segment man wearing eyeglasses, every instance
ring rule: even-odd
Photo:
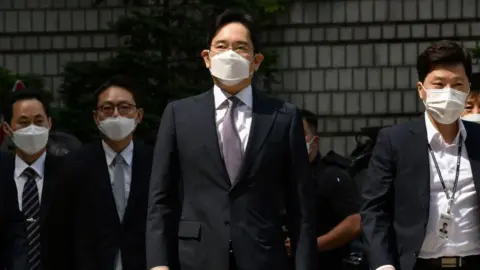
[[[70,171],[71,184],[65,200],[69,203],[69,212],[64,214],[72,221],[71,236],[73,240],[73,259],[71,266],[75,269],[83,270],[87,269],[146,270],[145,237],[147,202],[152,156],[152,149],[138,140],[133,139],[133,133],[143,116],[143,110],[137,106],[139,92],[130,80],[121,76],[114,76],[99,88],[96,94],[96,108],[93,113],[93,118],[102,136],[102,140],[85,146],[70,156],[72,167]]]

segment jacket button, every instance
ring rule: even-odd
[[[230,227],[230,222],[226,221],[225,220],[224,224],[226,227]]]

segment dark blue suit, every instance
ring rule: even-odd
[[[28,270],[28,256],[27,258],[28,248],[26,238],[25,226],[22,213],[19,211],[16,188],[13,179],[8,174],[8,168],[12,159],[7,153],[0,152],[0,269],[13,270]]]

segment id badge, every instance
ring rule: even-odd
[[[438,228],[439,228],[437,232],[438,237],[442,239],[448,239],[448,235],[450,231],[452,228],[452,221],[453,219],[451,215],[449,214],[441,214],[440,217],[438,224]]]

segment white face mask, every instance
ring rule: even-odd
[[[23,152],[30,155],[36,154],[46,147],[49,135],[49,129],[44,127],[33,125],[17,130],[11,133],[13,134],[12,139],[15,145]]]
[[[468,93],[462,92],[451,88],[437,89],[428,89],[428,90],[424,88],[426,92],[426,101],[424,101],[425,106],[428,111],[436,121],[442,124],[450,124],[456,121],[459,117],[462,112],[463,112]]]
[[[480,114],[474,113],[476,114],[469,114],[462,117],[462,120],[478,123],[480,123]]]
[[[100,131],[106,136],[110,139],[114,141],[119,141],[124,139],[133,132],[137,124],[135,118],[129,118],[121,116],[116,117],[111,117],[107,118],[102,121],[100,121],[98,126]]]
[[[224,84],[228,86],[235,85],[248,78],[249,78],[252,73],[250,71],[250,61],[245,58],[232,50],[228,50],[218,54],[210,58],[210,69],[211,75],[215,77],[219,80]]]

